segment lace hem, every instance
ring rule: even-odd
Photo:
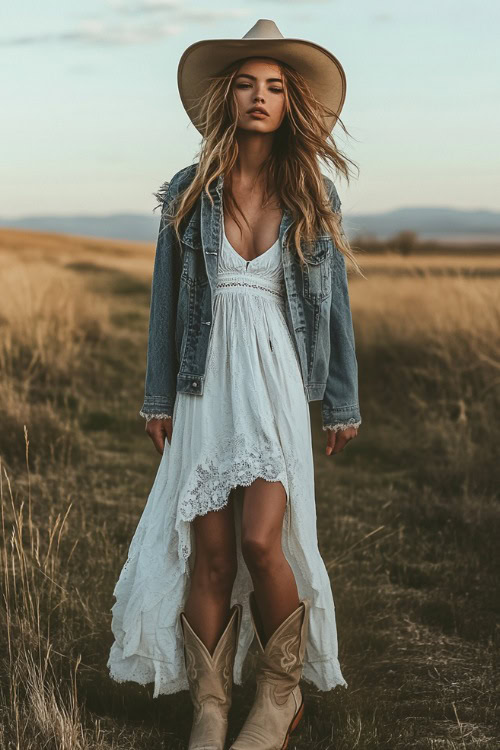
[[[191,488],[180,503],[179,514],[183,521],[190,522],[197,516],[222,508],[227,502],[228,495],[231,489],[237,486],[249,486],[256,478],[262,478],[268,481],[282,481],[288,496],[287,472],[283,455],[276,452],[275,447],[265,441],[259,446],[247,446],[245,436],[241,434],[224,442],[218,448],[217,453],[195,468],[193,477],[189,484]]]
[[[328,425],[323,425],[322,429],[323,431],[330,430],[337,432],[337,431],[344,430],[350,427],[359,427],[361,423],[361,419],[356,421],[353,417],[346,422],[342,423],[336,423]]]
[[[162,413],[156,414],[152,414],[146,413],[141,410],[140,413],[139,411],[140,416],[145,418],[147,422],[151,421],[153,419],[171,419],[173,415],[170,415]]]

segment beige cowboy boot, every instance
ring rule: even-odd
[[[184,613],[180,612],[184,643],[184,655],[191,699],[194,707],[193,722],[190,735],[188,750],[223,750],[227,733],[228,715],[232,700],[233,668],[241,624],[242,608],[240,604],[234,604],[230,611],[230,619],[216,646],[212,656],[190,625]]]
[[[250,594],[250,609],[259,651],[256,672],[257,687],[254,703],[236,740],[231,746],[230,750],[284,750],[287,746],[290,735],[302,717],[304,709],[303,697],[299,685],[303,666],[308,630],[309,601],[305,599],[300,602],[299,607],[281,623],[263,647],[257,622],[261,623],[253,590]]]

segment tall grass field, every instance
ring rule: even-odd
[[[359,254],[365,278],[349,274],[359,369],[362,422],[358,436],[338,455],[326,457],[319,402],[311,402],[319,546],[331,578],[336,607],[341,667],[349,686],[324,693],[302,681],[307,710],[287,750],[451,750],[500,748],[499,644],[500,640],[500,298],[498,291],[500,256],[463,255],[431,255]],[[153,254],[152,245],[1,229],[0,234],[0,496],[1,500],[0,705],[0,748],[10,750],[178,750],[187,746],[192,712],[188,691],[152,700],[152,687],[111,681],[106,665],[111,642],[112,592],[160,461],[137,413],[142,405]],[[254,692],[252,647],[246,666],[246,684],[235,688],[227,743],[235,738],[251,706]]]

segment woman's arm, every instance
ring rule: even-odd
[[[175,333],[181,264],[177,240],[172,228],[167,222],[166,212],[170,202],[175,194],[175,178],[170,183],[164,196],[156,249],[151,294],[148,343],[144,402],[139,414],[148,421],[155,418],[160,419],[172,416],[176,393],[176,382],[178,370],[178,361],[175,343]]]
[[[323,430],[332,430],[336,432],[351,427],[357,427],[362,423],[358,399],[358,370],[355,349],[355,342],[349,296],[345,256],[334,246],[331,259],[332,291],[330,314],[330,352],[329,369],[325,391],[322,403],[322,412]],[[340,213],[341,202],[336,189],[332,181],[330,191],[330,198],[333,210]]]

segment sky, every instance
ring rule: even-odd
[[[313,41],[331,51],[340,61],[347,76],[347,96],[341,115],[349,136],[338,126],[332,132],[341,151],[356,163],[349,186],[343,177],[335,180],[344,211],[371,213],[412,206],[500,210],[500,68],[499,51],[500,3],[490,0],[385,0],[375,3],[364,0],[248,0],[244,2],[173,0],[18,0],[2,7],[0,26],[0,79],[2,103],[0,122],[0,216],[98,214],[117,212],[151,212],[156,204],[152,192],[195,158],[202,140],[183,108],[177,88],[177,64],[184,50],[192,43],[207,38],[240,38],[261,18],[273,19],[284,36]]]

